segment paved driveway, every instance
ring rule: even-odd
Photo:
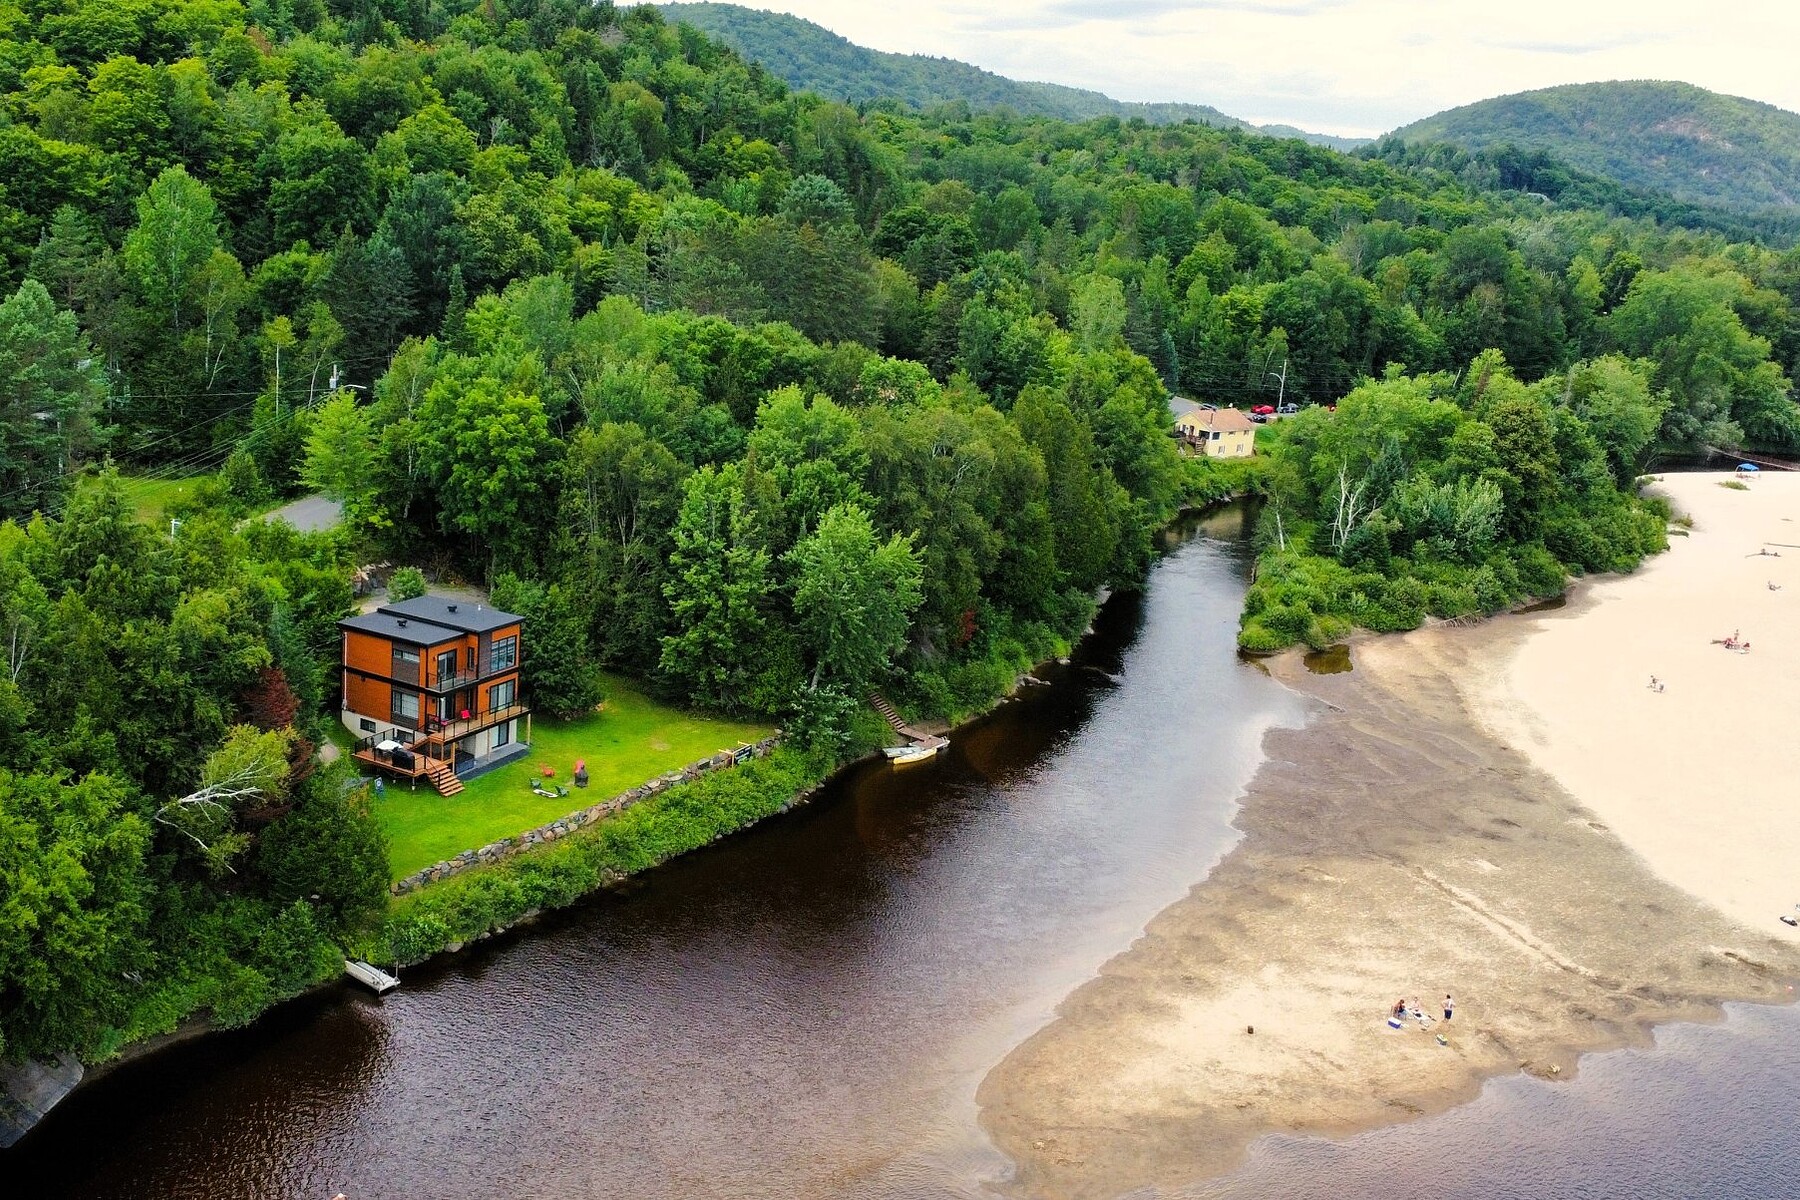
[[[302,532],[318,532],[329,529],[338,524],[342,517],[342,509],[340,504],[321,495],[313,495],[297,499],[266,514],[265,520],[281,519]]]

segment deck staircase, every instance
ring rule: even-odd
[[[450,763],[439,761],[428,770],[426,776],[442,797],[449,797],[464,791],[464,784],[456,775]]]

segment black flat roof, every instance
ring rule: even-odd
[[[421,646],[426,646],[458,639],[465,635],[462,631],[417,619],[397,616],[384,610],[343,619],[338,622],[340,628],[362,631],[396,641]]]
[[[378,612],[469,633],[479,634],[522,622],[522,617],[479,603],[472,603],[443,596],[427,594],[413,599],[382,605]]]

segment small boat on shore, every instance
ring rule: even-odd
[[[356,960],[345,960],[345,971],[347,975],[372,989],[378,996],[399,986],[399,979],[370,964]]]
[[[940,736],[930,736],[904,746],[884,748],[884,753],[889,760],[891,765],[898,766],[908,765],[930,759],[950,744],[948,739]]]

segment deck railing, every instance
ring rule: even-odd
[[[427,739],[448,742],[526,714],[529,710],[525,704],[516,702],[512,704],[488,709],[465,718],[444,719],[429,715],[424,721],[424,732]]]

